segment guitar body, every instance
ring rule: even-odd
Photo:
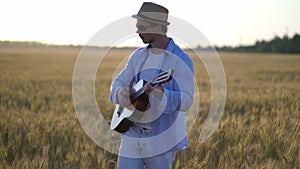
[[[129,130],[130,126],[132,126],[133,122],[134,121],[129,120],[126,118],[124,118],[120,123],[114,130],[115,130],[120,133],[123,133]]]
[[[116,105],[113,115],[111,123],[110,128],[115,130],[120,133],[126,132],[130,127],[133,123],[131,120],[127,119],[127,118],[131,117],[134,112],[126,108],[121,107],[120,105]]]
[[[131,87],[130,88],[130,100],[132,105],[134,106],[135,110],[130,110],[117,104],[116,105],[112,118],[110,126],[111,129],[116,131],[120,133],[124,133],[125,132],[132,126],[133,122],[139,119],[143,116],[142,112],[144,112],[150,108],[151,106],[149,100],[149,96],[148,94],[144,92],[143,87],[147,82],[143,80],[140,80],[137,84]],[[152,85],[167,82],[172,79],[173,71],[174,70],[169,70],[160,74],[154,79],[149,83]]]

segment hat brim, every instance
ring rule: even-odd
[[[137,14],[131,16],[134,18],[144,20],[149,22],[161,25],[168,25],[171,23],[164,21],[152,20],[154,19],[144,17]]]

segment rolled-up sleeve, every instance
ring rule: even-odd
[[[162,99],[167,103],[162,103],[167,105],[167,112],[181,111],[185,112],[186,111],[192,106],[194,99],[193,95],[194,91],[194,70],[192,62],[188,56],[184,57],[185,60],[181,60],[180,58],[176,65],[174,77],[175,84],[173,90],[167,89],[164,90],[164,94],[166,99]]]

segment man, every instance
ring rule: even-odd
[[[148,45],[133,52],[126,66],[114,80],[111,87],[110,100],[114,103],[132,110],[135,109],[130,100],[130,86],[142,79],[148,81],[143,88],[149,98],[150,108],[144,112],[144,116],[141,119],[135,120],[129,130],[122,134],[121,144],[119,152],[118,165],[118,169],[143,169],[145,165],[149,169],[160,169],[171,168],[175,155],[176,151],[186,149],[188,145],[184,123],[184,114],[191,106],[193,102],[194,78],[193,72],[194,70],[192,61],[188,55],[174,43],[173,39],[166,36],[168,21],[168,9],[160,5],[145,1],[137,14],[131,17],[138,19],[136,25],[139,36],[143,42]],[[174,71],[173,78],[167,83],[161,83],[152,86],[149,82],[160,73],[170,69]]]

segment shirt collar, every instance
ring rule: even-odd
[[[169,53],[167,52],[173,53],[175,45],[175,44],[172,38],[170,38],[170,41],[166,49],[167,53]]]
[[[170,41],[166,49],[166,52],[169,56],[169,53],[173,53],[175,46],[175,44],[172,38],[168,38],[170,39]],[[151,47],[150,43],[146,48],[151,48]]]

